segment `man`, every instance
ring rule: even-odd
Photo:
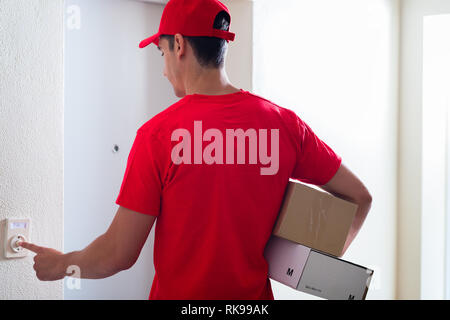
[[[311,128],[292,111],[276,105],[268,100],[232,85],[226,75],[224,64],[228,41],[234,40],[234,33],[228,32],[231,19],[227,8],[217,0],[170,0],[164,9],[158,33],[140,43],[141,49],[154,42],[165,58],[164,74],[172,84],[176,95],[180,100],[145,123],[138,131],[129,156],[124,177],[116,203],[119,208],[108,230],[83,250],[66,253],[24,242],[22,246],[37,253],[34,266],[38,278],[42,280],[57,280],[65,277],[68,266],[75,265],[81,269],[80,277],[92,279],[104,278],[131,267],[135,263],[156,219],[154,256],[155,274],[149,299],[273,299],[267,263],[263,255],[265,246],[272,232],[289,178],[317,185],[329,192],[357,203],[359,208],[345,246],[346,250],[358,232],[371,206],[371,196],[363,184],[342,162],[341,157],[315,135]]]

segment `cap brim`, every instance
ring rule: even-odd
[[[145,39],[140,42],[139,47],[139,48],[143,48],[147,46],[152,43],[153,43],[158,46],[159,44],[159,36],[160,36],[159,32],[150,37]]]

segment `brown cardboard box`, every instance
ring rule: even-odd
[[[286,189],[283,202],[276,222],[272,233],[277,236],[287,239],[311,248],[338,257],[342,255],[345,242],[358,207],[357,204],[350,202],[334,196],[327,192],[322,191],[297,181],[290,180]]]

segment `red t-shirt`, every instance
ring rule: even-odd
[[[148,299],[189,299],[274,300],[268,273],[268,265],[263,255],[264,249],[274,226],[289,178],[316,185],[326,184],[336,172],[341,163],[341,157],[315,135],[309,126],[292,111],[277,105],[257,95],[241,89],[235,93],[215,96],[196,94],[187,95],[152,118],[139,128],[128,158],[127,166],[116,204],[141,213],[157,216],[155,231],[154,256],[155,275]],[[239,128],[248,133],[245,143],[245,150],[239,147],[239,138],[228,138],[227,129],[237,133]]]

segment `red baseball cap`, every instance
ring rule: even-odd
[[[159,46],[159,36],[163,34],[174,35],[178,32],[184,36],[203,36],[216,37],[233,41],[235,37],[234,33],[227,31],[213,28],[215,18],[220,11],[225,11],[229,14],[231,19],[231,15],[227,7],[218,0],[169,0],[164,9],[162,15],[158,32],[150,37],[140,42],[139,47],[143,48],[152,43]]]

